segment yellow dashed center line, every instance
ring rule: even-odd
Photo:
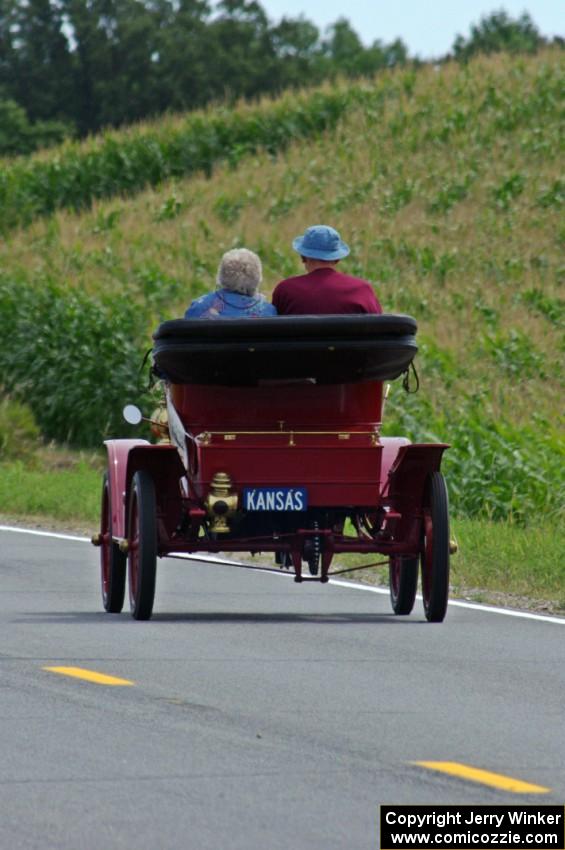
[[[510,777],[476,768],[467,765],[454,762],[419,761],[412,763],[418,766],[448,774],[466,780],[482,784],[512,793],[520,793],[533,794],[548,793],[551,789]]]
[[[58,666],[56,667],[43,667],[45,671],[51,672],[62,675],[72,677],[102,685],[113,686],[131,686],[135,684],[132,681],[104,674],[94,671],[77,667]]]

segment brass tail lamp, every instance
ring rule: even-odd
[[[205,502],[205,508],[211,520],[210,531],[219,534],[225,534],[230,532],[229,520],[237,510],[238,506],[238,494],[234,492],[231,477],[226,472],[217,472],[212,478],[210,490]]]

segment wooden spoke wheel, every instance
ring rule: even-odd
[[[449,548],[449,518],[447,489],[442,474],[436,471],[429,476],[426,487],[423,508],[423,533],[421,558],[422,590],[425,614],[429,622],[442,622],[445,616],[448,602],[450,557]]]
[[[398,615],[407,615],[411,613],[414,605],[417,590],[419,561],[417,557],[391,556],[389,563],[389,579],[391,603],[394,613]]]
[[[140,470],[133,476],[129,508],[128,529],[128,571],[130,607],[132,616],[138,620],[146,620],[151,617],[154,601],[156,578],[157,540],[156,505],[154,482],[146,470]]]
[[[110,488],[107,472],[103,478],[101,506],[101,542],[100,551],[101,587],[103,606],[108,613],[120,613],[123,607],[125,594],[126,564],[126,556],[112,538],[112,512]]]

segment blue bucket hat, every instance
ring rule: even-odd
[[[308,228],[303,235],[295,238],[292,244],[294,250],[304,257],[329,261],[333,261],[341,259],[347,256],[350,252],[349,246],[341,239],[340,235],[334,228],[324,225],[315,225]]]

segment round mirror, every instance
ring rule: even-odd
[[[139,408],[135,405],[127,404],[123,409],[123,417],[128,424],[133,425],[138,425],[142,420],[142,414]]]

